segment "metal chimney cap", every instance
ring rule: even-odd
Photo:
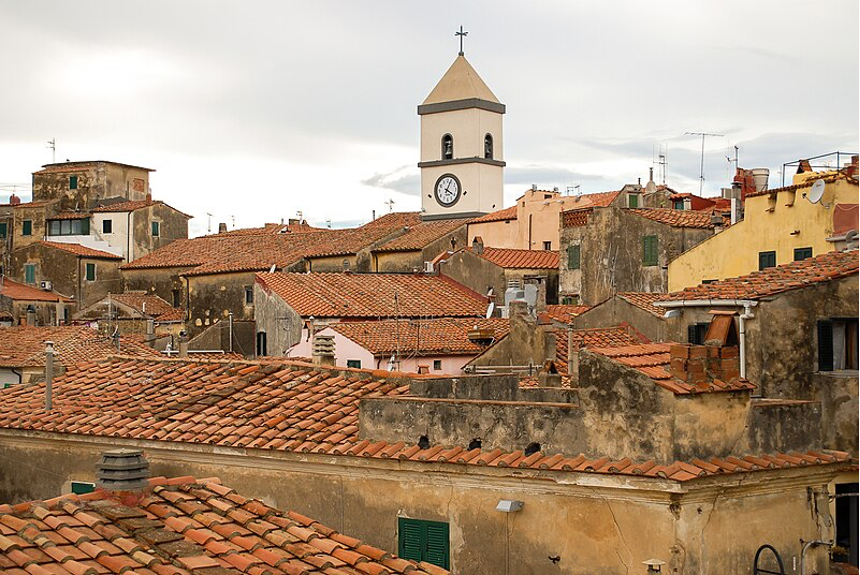
[[[96,465],[97,487],[115,491],[132,491],[146,489],[149,485],[148,480],[150,476],[148,461],[143,457],[143,451],[139,449],[118,449],[103,452],[100,460]]]

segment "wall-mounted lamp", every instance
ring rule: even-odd
[[[667,563],[658,559],[650,559],[642,562],[647,566],[647,573],[652,574],[661,573],[661,567]]]
[[[523,506],[523,502],[514,500],[500,500],[497,505],[496,510],[506,513],[511,513],[521,511]]]

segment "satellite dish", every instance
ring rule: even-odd
[[[495,306],[494,302],[490,302],[487,309],[486,314],[486,318],[488,319],[492,317],[495,307]]]
[[[819,178],[813,185],[810,191],[807,195],[807,200],[814,204],[820,202],[825,190],[825,182]]]

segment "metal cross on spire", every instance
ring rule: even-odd
[[[464,38],[468,35],[468,32],[464,31],[461,24],[459,31],[455,32],[455,36],[459,36],[459,41],[460,45],[459,56],[464,56],[463,46],[463,42]]]

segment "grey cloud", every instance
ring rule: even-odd
[[[420,196],[420,174],[409,173],[403,174],[404,170],[408,169],[411,166],[404,166],[395,170],[388,172],[378,172],[368,178],[361,180],[361,184],[367,186],[395,191],[409,195],[416,196]]]

